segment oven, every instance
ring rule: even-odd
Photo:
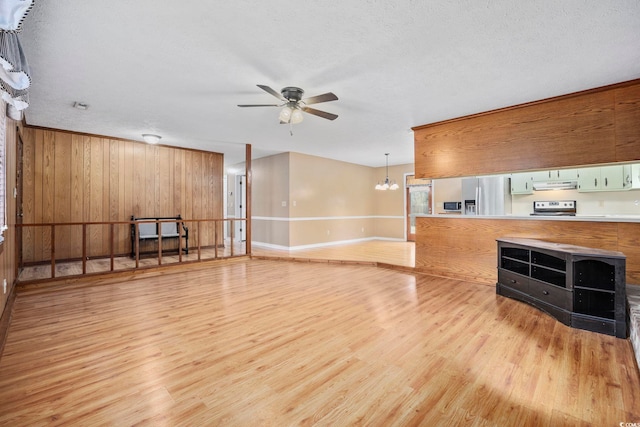
[[[559,201],[533,201],[533,213],[530,215],[539,216],[575,216],[577,211],[577,205],[575,200],[563,200]]]

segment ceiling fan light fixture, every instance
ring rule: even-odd
[[[304,118],[301,110],[297,108],[294,108],[291,114],[291,121],[293,124],[297,124],[303,121],[303,117]]]
[[[280,121],[288,124],[292,116],[292,109],[287,106],[280,111],[279,117]]]
[[[308,105],[333,101],[338,100],[337,96],[331,92],[303,99],[304,90],[300,88],[291,86],[283,88],[279,93],[268,86],[262,85],[256,85],[261,89],[283,102],[280,104],[238,104],[238,107],[282,107],[279,114],[279,119],[281,124],[289,124],[290,132],[292,135],[292,125],[297,124],[302,122],[304,118],[304,113],[314,115],[329,120],[335,120],[339,115],[309,107]]]

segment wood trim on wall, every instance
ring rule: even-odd
[[[436,275],[495,285],[497,278],[497,258],[496,239],[502,237],[514,237],[529,238],[621,252],[626,255],[626,282],[640,284],[640,224],[630,223],[518,219],[456,218],[418,217],[417,222],[416,261],[416,270]]]
[[[16,173],[17,142],[18,136],[21,132],[21,124],[5,116],[6,104],[0,101],[0,131],[5,139],[5,155],[4,159],[6,186],[6,216],[8,229],[4,231],[4,240],[0,254],[0,357],[7,335],[16,294],[16,281],[18,273],[16,263],[17,250],[15,242],[16,236],[16,199],[11,196],[16,183]],[[2,285],[4,279],[7,283],[7,292],[5,293]]]
[[[551,168],[640,160],[640,79],[631,81],[427,125],[415,127],[415,171],[417,177],[428,178],[458,177]],[[640,223],[618,223],[529,220],[418,218],[418,232],[416,238],[416,268],[433,274],[495,284],[497,260],[495,239],[504,236],[538,238],[544,240],[619,251],[627,255],[627,282],[640,284]]]
[[[24,223],[129,221],[132,215],[145,217],[181,215],[186,219],[223,218],[223,154],[156,145],[118,139],[111,139],[59,131],[27,127],[24,131],[24,172],[23,201]],[[35,262],[49,260],[52,234],[44,229],[25,228],[23,234],[23,262]],[[71,226],[56,233],[56,259],[72,259],[81,257],[81,226]],[[88,228],[87,255],[93,258],[109,254],[108,226],[95,225]],[[130,252],[130,227],[124,225],[116,228],[114,253],[125,254]],[[214,245],[215,231],[212,224],[203,226],[199,233],[192,232],[189,244],[196,245],[195,236],[200,235],[202,246]],[[221,228],[218,233],[220,241],[223,237]]]
[[[636,79],[628,81],[594,88],[557,96],[510,106],[492,110],[477,113],[465,116],[453,118],[426,124],[413,127],[412,130],[417,131],[431,127],[463,121],[472,118],[495,114],[525,107],[548,103],[554,101],[567,99],[597,93],[604,91],[620,89],[626,90],[626,88],[640,84],[640,79]]]
[[[640,160],[640,79],[623,83],[454,119],[413,128],[414,132],[414,152],[416,176],[422,178],[438,178],[487,174],[627,161]]]
[[[7,337],[10,324],[13,312],[13,308],[15,303],[16,293],[16,288],[15,284],[10,287],[7,295],[6,302],[3,308],[2,312],[0,316],[0,359],[2,355]]]
[[[245,225],[246,229],[246,254],[251,256],[252,248],[252,199],[251,195],[252,185],[252,148],[251,144],[247,144],[245,148],[245,179],[246,183],[245,190],[245,197],[246,201],[245,214],[247,220]]]

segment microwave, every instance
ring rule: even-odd
[[[444,202],[443,205],[443,209],[446,211],[461,211],[462,203],[460,202]]]

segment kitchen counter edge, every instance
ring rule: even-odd
[[[480,215],[441,214],[416,214],[415,218],[436,218],[459,219],[486,219],[525,220],[563,221],[578,221],[601,222],[640,222],[640,215],[587,215],[565,216],[550,216],[530,215],[526,216],[510,215],[498,215],[494,216]]]

